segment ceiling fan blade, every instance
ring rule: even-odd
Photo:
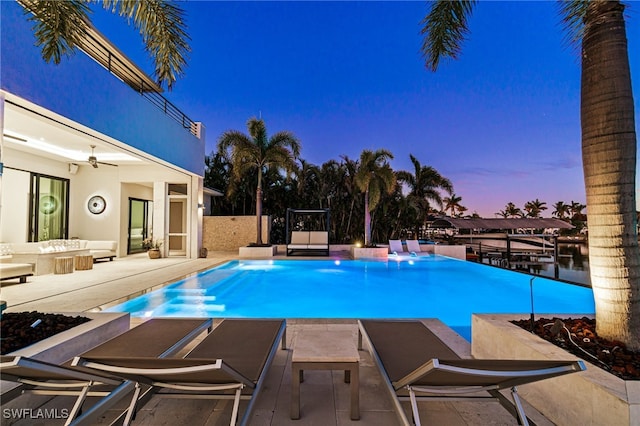
[[[98,164],[105,165],[113,167],[118,167],[118,165],[116,164],[109,163],[103,162],[99,162],[101,161],[97,162]]]

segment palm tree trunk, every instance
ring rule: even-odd
[[[588,232],[590,275],[595,298],[597,333],[601,337],[624,342],[629,349],[640,350],[640,253],[636,227],[635,198],[636,142],[634,110],[624,18],[623,14],[624,6],[618,1],[590,1],[585,22],[585,31],[582,43],[582,82],[581,105],[582,149],[584,174],[588,213]]]
[[[365,201],[364,199],[365,205],[365,233],[364,238],[365,236],[365,242],[364,240],[365,247],[370,245],[371,237],[371,217],[369,209],[369,193],[368,189],[365,193]]]
[[[351,220],[355,203],[355,196],[356,195],[352,194],[352,199],[348,217],[346,229],[349,236],[352,236],[350,226],[351,228]]]
[[[262,211],[262,171],[259,167],[258,172],[258,183],[256,191],[256,217],[257,221],[256,225],[257,233],[256,241],[256,245],[263,245],[262,238],[262,225],[261,221]]]

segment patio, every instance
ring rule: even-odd
[[[345,424],[386,425],[398,424],[392,403],[382,387],[382,381],[368,352],[360,350],[360,423],[350,420],[349,386],[343,382],[343,373],[339,371],[309,371],[305,373],[305,381],[301,388],[301,420],[290,420],[292,346],[301,329],[333,330],[351,333],[356,341],[357,326],[354,320],[302,320],[288,319],[287,324],[287,351],[279,350],[270,369],[262,392],[258,398],[250,425],[341,425]],[[27,283],[19,284],[12,281],[2,283],[1,298],[8,302],[7,313],[33,310],[53,312],[80,312],[90,310],[128,295],[160,285],[235,258],[237,254],[229,252],[210,252],[207,259],[164,258],[150,261],[145,254],[119,258],[111,262],[97,262],[92,270],[63,275],[52,274],[27,278]],[[138,413],[133,425],[172,425],[176,424],[207,425],[228,424],[231,410],[231,401],[180,400],[152,398]],[[421,416],[424,424],[471,425],[516,425],[516,420],[497,403],[483,404],[463,402],[434,402],[421,405]],[[43,408],[68,408],[69,397],[57,397],[47,403],[45,397],[36,397]],[[1,408],[36,408],[34,397],[22,396],[5,405]],[[526,405],[527,414],[539,425],[552,424],[531,407]],[[106,412],[98,424],[108,424],[118,416],[118,409]],[[3,424],[32,424],[33,420],[11,421],[3,418]],[[347,257],[347,252],[334,252],[331,257]],[[138,320],[132,319],[132,326],[137,325]],[[117,408],[124,407],[124,399]]]

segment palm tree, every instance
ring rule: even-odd
[[[577,215],[582,215],[582,210],[586,207],[585,205],[578,202],[572,201],[570,202],[569,208],[572,218],[576,216]]]
[[[397,171],[397,179],[407,185],[410,191],[409,193],[410,203],[416,207],[419,213],[420,226],[423,226],[431,209],[430,201],[438,205],[441,210],[443,206],[443,202],[440,191],[443,190],[450,194],[453,192],[453,186],[449,179],[445,178],[434,168],[430,166],[422,166],[420,162],[411,154],[410,159],[414,167],[413,173],[406,171]]]
[[[513,202],[509,202],[505,207],[504,213],[505,213],[504,217],[507,218],[518,218],[523,217],[523,213],[521,209],[517,207],[516,206]]]
[[[553,215],[560,219],[564,220],[569,213],[570,211],[570,206],[562,201],[557,201],[553,206],[554,210],[551,215]]]
[[[167,0],[123,1],[115,0],[101,0],[104,9],[116,13],[130,21],[140,33],[145,43],[146,49],[154,61],[155,77],[160,85],[166,84],[170,91],[177,78],[184,73],[183,69],[186,64],[186,58],[190,50],[183,11],[176,2]],[[62,56],[70,56],[81,44],[91,23],[89,16],[90,11],[88,4],[100,0],[77,0],[55,1],[17,0],[32,15],[27,19],[35,23],[33,28],[36,38],[36,45],[41,46],[43,59],[48,62],[60,63]]]
[[[319,168],[315,165],[310,163],[304,159],[300,159],[300,167],[296,168],[295,173],[297,180],[297,193],[304,205],[310,207],[318,207],[322,208],[321,200],[318,200],[319,192]],[[318,201],[320,204],[316,204]]]
[[[296,166],[296,160],[300,154],[300,143],[294,134],[288,131],[281,131],[268,138],[264,120],[255,118],[248,119],[247,126],[250,135],[246,135],[239,131],[231,130],[226,131],[219,137],[218,144],[219,152],[227,156],[231,161],[235,178],[239,179],[250,170],[257,170],[256,205],[257,232],[256,245],[263,245],[262,238],[262,183],[264,171],[268,168],[285,169],[289,174]]]
[[[634,110],[623,3],[618,0],[569,0],[561,3],[560,11],[566,26],[573,40],[582,45],[581,102],[582,156],[589,218],[589,249],[591,281],[595,299],[597,332],[603,338],[621,341],[633,350],[640,350],[640,252],[638,238],[636,210],[635,169],[637,153]],[[436,0],[424,20],[422,32],[425,36],[422,49],[428,68],[435,70],[442,57],[457,57],[468,29],[467,21],[477,1]]]
[[[503,218],[508,218],[509,216],[509,214],[506,209],[504,210],[500,210],[500,211],[495,213],[495,215],[496,215]]]
[[[460,213],[467,210],[460,203],[463,197],[457,196],[454,192],[448,197],[443,198],[444,207],[444,211],[450,210],[451,214],[449,215],[452,217],[456,216],[456,210]]]
[[[543,202],[536,198],[536,199],[532,201],[526,202],[524,208],[527,213],[527,217],[535,218],[539,218],[542,211],[547,209],[546,202]]]
[[[379,149],[375,151],[367,150],[363,150],[360,157],[354,181],[359,190],[364,193],[364,199],[365,229],[364,242],[365,246],[371,246],[371,212],[375,209],[383,194],[392,192],[396,183],[395,175],[388,162],[394,156],[388,151],[383,149]]]
[[[356,199],[359,195],[357,192],[358,186],[355,180],[359,164],[357,160],[353,160],[346,156],[342,156],[344,169],[345,169],[344,178],[344,196],[351,200],[346,226],[346,233],[345,237],[351,240],[355,233],[351,233],[352,229],[352,222],[351,222],[356,204]]]

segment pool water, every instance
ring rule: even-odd
[[[128,312],[134,317],[319,318],[341,319],[368,318],[438,318],[470,341],[471,313],[522,313],[524,318],[528,318],[531,311],[531,287],[535,313],[560,314],[593,313],[595,309],[592,289],[536,277],[530,285],[532,277],[525,274],[440,256],[430,256],[386,261],[338,260],[300,260],[232,261],[104,310],[112,312]]]

